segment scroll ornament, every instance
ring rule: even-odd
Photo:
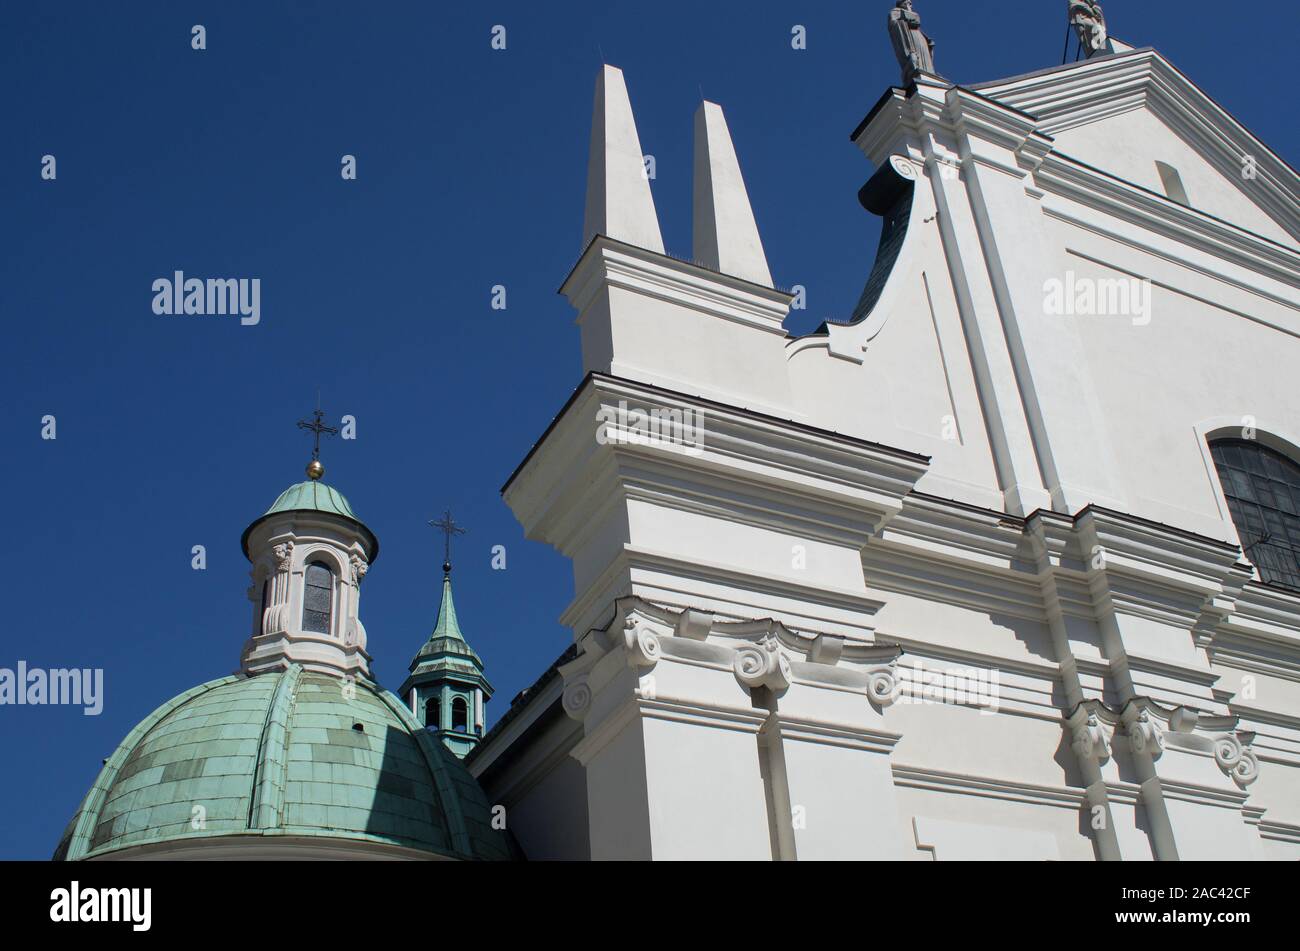
[[[1164,741],[1160,728],[1151,720],[1147,710],[1141,710],[1128,728],[1128,735],[1133,751],[1140,753],[1149,753],[1153,758],[1158,756],[1164,751]]]
[[[565,712],[568,716],[576,720],[582,720],[590,706],[592,701],[592,696],[587,677],[584,673],[565,685],[562,698],[562,705]]]
[[[1090,712],[1086,721],[1074,730],[1072,748],[1076,754],[1082,758],[1107,759],[1110,754],[1110,746],[1105,734],[1105,730],[1096,714]]]
[[[624,634],[624,645],[627,651],[627,660],[629,665],[635,667],[653,667],[662,656],[662,647],[657,636],[644,626],[637,625],[634,619],[629,618],[625,625]]]
[[[734,673],[741,685],[748,688],[765,687],[775,690],[782,690],[788,687],[792,680],[792,671],[789,660],[780,649],[777,638],[770,635],[755,644],[748,644],[737,649],[733,662]]]
[[[1214,739],[1213,748],[1216,763],[1229,774],[1237,785],[1243,788],[1256,780],[1259,773],[1259,762],[1255,753],[1245,747],[1237,736],[1230,734],[1223,734]]]
[[[892,667],[880,667],[868,673],[868,695],[871,700],[882,707],[891,705],[898,697],[900,686],[898,679]]]

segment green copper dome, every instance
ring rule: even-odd
[[[264,844],[279,836],[373,843],[461,859],[502,859],[511,857],[503,833],[492,830],[489,806],[477,784],[455,756],[426,732],[396,697],[361,680],[351,683],[293,666],[283,672],[228,677],[203,684],[162,705],[134,729],[111,756],[68,827],[55,854],[56,859],[94,858],[132,847],[217,837],[246,837]]]
[[[345,518],[357,524],[363,531],[369,544],[370,556],[369,560],[373,563],[378,553],[378,540],[367,526],[356,516],[346,498],[336,489],[317,480],[308,480],[293,485],[283,491],[268,510],[244,531],[241,541],[244,552],[248,554],[248,537],[255,527],[274,515],[295,512],[321,512]]]
[[[328,512],[346,517],[354,520],[358,520],[345,497],[334,488],[317,480],[308,480],[296,484],[284,490],[265,514],[272,514],[278,512],[311,510]]]

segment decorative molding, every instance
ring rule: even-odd
[[[870,701],[882,708],[892,705],[898,698],[900,693],[900,684],[894,665],[895,661],[889,664],[873,668],[868,673],[868,681],[867,694]]]
[[[579,721],[583,720],[592,703],[592,695],[588,680],[588,675],[584,673],[575,675],[572,679],[565,682],[562,697],[562,706],[566,714],[571,718]]]
[[[1221,734],[1213,739],[1213,750],[1216,763],[1228,774],[1238,786],[1244,788],[1254,782],[1258,777],[1260,768],[1258,759],[1255,753],[1245,747],[1239,735]]]
[[[1065,721],[1073,736],[1072,749],[1082,758],[1104,759],[1110,752],[1104,733],[1106,725],[1111,727],[1115,737],[1124,736],[1131,751],[1157,760],[1168,748],[1212,757],[1221,770],[1243,789],[1258,778],[1261,764],[1255,751],[1249,748],[1256,733],[1236,729],[1239,719],[1235,716],[1208,715],[1184,706],[1166,707],[1147,697],[1136,697],[1117,710],[1096,699],[1088,699],[1076,706]],[[1162,785],[1168,781],[1161,777]]]
[[[1220,769],[1242,790],[1259,777],[1260,761],[1255,751],[1249,748],[1257,735],[1253,732],[1238,729],[1239,717],[1206,714],[1186,706],[1168,707],[1146,697],[1139,697],[1129,701],[1119,713],[1130,745],[1134,752],[1156,758],[1168,749],[1212,757]]]
[[[891,765],[895,785],[956,794],[998,799],[1077,810],[1086,802],[1085,790],[1064,786],[1048,786],[939,770],[931,768],[895,763]]]
[[[1147,753],[1153,758],[1158,758],[1164,751],[1163,733],[1159,727],[1150,717],[1147,709],[1137,709],[1133,717],[1126,725],[1126,734],[1129,739],[1131,749],[1138,753]],[[1136,709],[1130,705],[1126,710]]]
[[[779,695],[795,683],[864,695],[877,707],[889,706],[902,692],[896,668],[902,651],[894,645],[847,643],[844,639],[797,632],[770,618],[732,621],[692,608],[673,610],[631,595],[617,600],[611,620],[603,628],[593,629],[579,639],[579,653],[557,669],[563,680],[563,710],[574,720],[587,721],[594,708],[599,708],[602,721],[609,718],[610,705],[597,703],[596,696],[616,680],[624,690],[628,682],[618,680],[618,671],[630,666],[638,677],[632,698],[649,703],[675,703],[681,701],[659,697],[653,687],[643,689],[641,677],[665,658],[679,664],[730,672],[745,691],[766,688]],[[622,658],[613,667],[602,663],[606,657]]]
[[[1286,842],[1300,846],[1300,824],[1281,821],[1264,819],[1261,814],[1257,820],[1259,834],[1262,838]]]
[[[1091,710],[1081,704],[1068,721],[1073,730],[1072,739],[1072,750],[1081,758],[1088,758],[1102,760],[1109,758],[1111,750],[1104,727],[1095,710]]]
[[[901,653],[897,645],[853,642],[841,638],[838,650],[830,652],[823,634],[797,631],[774,619],[726,620],[710,613],[691,608],[675,609],[659,605],[637,596],[617,598],[610,622],[579,637],[581,651],[576,659],[560,669],[567,679],[579,672],[590,670],[599,658],[617,646],[632,650],[632,630],[654,637],[657,644],[649,649],[657,661],[664,653],[688,650],[685,646],[669,648],[670,641],[732,647],[738,640],[760,645],[770,639],[795,657],[786,659],[828,668],[893,667]],[[688,625],[696,625],[689,636],[678,634],[682,616],[692,615]],[[619,638],[610,634],[618,618],[622,619]],[[702,627],[705,617],[710,623],[706,632]],[[646,650],[644,644],[636,650]]]
[[[644,249],[604,235],[595,235],[559,290],[581,314],[601,292],[612,286],[783,336],[782,323],[788,313],[793,294],[727,274],[659,252]]]
[[[875,753],[890,754],[901,739],[901,734],[879,730],[865,729],[795,717],[778,712],[773,718],[782,740],[828,745]]]
[[[626,649],[628,665],[637,668],[651,668],[657,663],[663,653],[659,638],[647,627],[639,624],[630,616],[625,623],[623,635],[624,645]]]
[[[680,636],[702,641],[706,639],[714,622],[714,614],[689,608],[682,611],[678,617],[675,629],[676,636]]]
[[[770,635],[763,638],[756,644],[745,645],[735,651],[733,666],[735,675],[739,683],[746,688],[766,687],[779,692],[789,687],[792,679],[792,673],[789,660],[782,651],[777,637]]]
[[[977,84],[972,89],[1034,116],[1037,130],[1046,136],[1145,107],[1197,151],[1229,181],[1240,182],[1241,157],[1251,155],[1257,160],[1250,199],[1293,235],[1300,234],[1300,189],[1295,171],[1154,49],[1147,48],[1007,79]]]
[[[843,546],[860,546],[899,510],[902,500],[929,466],[926,457],[657,386],[592,372],[542,440],[503,489],[503,495],[531,538],[544,540],[571,556],[600,525],[592,514],[633,499]],[[619,405],[636,406],[643,415],[658,412],[690,413],[706,422],[698,446],[643,445],[644,435],[621,426]],[[575,471],[586,473],[578,485],[568,481]]]

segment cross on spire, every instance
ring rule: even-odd
[[[302,419],[297,422],[298,427],[312,432],[314,437],[312,459],[316,461],[319,457],[320,435],[336,435],[340,431],[336,428],[326,425],[323,421],[324,415],[319,405],[319,393],[317,406],[312,415],[312,419]]]
[[[324,423],[324,415],[320,407],[320,393],[318,387],[317,404],[311,419],[302,419],[297,422],[297,427],[314,433],[312,460],[307,467],[306,473],[312,481],[320,479],[324,473],[324,467],[319,461],[320,435],[337,435],[340,430]]]
[[[443,567],[444,573],[449,574],[451,569],[450,548],[451,540],[454,535],[464,535],[467,530],[455,523],[449,510],[445,510],[442,518],[435,520],[430,520],[428,524],[444,533],[445,537],[444,562]]]

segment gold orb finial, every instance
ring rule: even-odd
[[[318,460],[313,459],[306,468],[306,473],[310,480],[319,480],[323,475],[325,470],[323,464]]]

